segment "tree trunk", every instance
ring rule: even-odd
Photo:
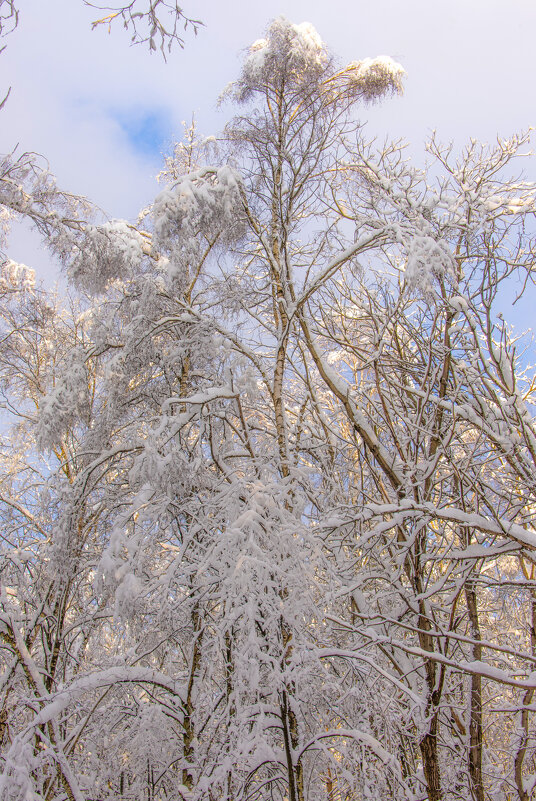
[[[529,741],[529,726],[530,718],[529,705],[531,705],[534,695],[534,689],[531,688],[526,691],[523,697],[523,706],[520,715],[520,724],[521,738],[520,745],[516,754],[514,762],[514,768],[515,780],[519,798],[519,801],[530,801],[532,793],[530,795],[523,781],[523,766]],[[532,655],[536,655],[536,593],[532,588],[530,592],[531,596],[530,602],[531,604],[531,628],[530,632],[531,648]],[[531,565],[530,576],[525,561],[521,558],[521,566],[526,579],[535,580],[535,567]]]
[[[436,710],[431,718],[429,730],[420,741],[420,748],[423,761],[423,769],[428,791],[428,801],[441,801],[443,796],[441,786],[441,780],[439,764],[437,743],[438,723],[438,713]]]
[[[482,775],[483,734],[482,725],[482,679],[480,675],[472,674],[471,679],[468,766],[472,796],[475,801],[485,801]],[[465,587],[465,595],[471,631],[471,636],[475,641],[472,648],[472,659],[480,662],[482,655],[481,636],[478,615],[477,600],[474,581],[468,581]]]
[[[298,737],[296,716],[289,707],[288,698],[288,694],[285,689],[281,694],[280,709],[283,732],[285,756],[286,755],[288,784],[288,797],[289,801],[304,801],[304,794],[303,771],[301,762],[294,763],[294,749],[298,746],[297,737]]]

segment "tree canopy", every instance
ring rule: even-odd
[[[222,97],[235,113],[219,136],[202,137],[192,124],[164,162],[161,191],[136,222],[100,219],[89,203],[61,189],[34,155],[6,155],[0,163],[0,228],[21,215],[33,222],[70,277],[71,292],[66,300],[36,286],[32,271],[4,256],[1,281],[0,388],[5,419],[0,482],[0,767],[0,796],[7,801],[136,799],[206,801],[529,800],[536,785],[534,710],[536,643],[534,373],[502,307],[503,289],[516,280],[520,295],[533,289],[536,188],[519,177],[528,137],[522,134],[486,147],[473,140],[461,154],[432,137],[428,173],[411,166],[402,143],[368,141],[361,123],[368,105],[403,90],[404,69],[387,56],[340,65],[311,25],[278,18],[246,52],[240,75]]]

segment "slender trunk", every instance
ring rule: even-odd
[[[423,761],[423,769],[428,791],[428,801],[441,801],[443,796],[441,788],[441,780],[438,756],[437,740],[438,728],[438,714],[436,710],[432,716],[430,722],[429,730],[420,741],[420,748]]]
[[[534,689],[530,688],[525,693],[523,697],[523,706],[520,713],[520,726],[521,738],[520,745],[515,757],[514,764],[515,781],[519,798],[519,801],[530,801],[532,795],[525,785],[523,778],[523,768],[529,742],[529,727],[530,713],[529,708],[532,703],[534,695]],[[531,596],[530,600],[531,606],[531,629],[530,633],[531,647],[532,654],[536,656],[536,590],[530,589]],[[522,568],[526,578],[534,581],[535,575],[534,567],[531,567],[530,576],[523,560],[522,559]]]
[[[298,744],[297,737],[297,723],[295,715],[290,708],[289,703],[289,699],[287,691],[283,689],[280,702],[280,711],[282,723],[285,755],[287,768],[288,788],[288,797],[289,801],[304,801],[303,769],[300,760],[295,765],[294,758],[294,751]]]
[[[274,320],[278,333],[278,345],[274,375],[273,392],[273,398],[277,436],[282,476],[287,477],[289,473],[283,393],[283,386],[288,340],[288,319],[285,301],[284,281],[280,237],[280,199],[279,195],[282,178],[282,159],[281,146],[274,174],[274,185],[272,197],[271,246],[273,263],[270,268],[274,295]]]
[[[444,678],[444,672],[431,657],[424,662],[427,690],[427,701],[426,712],[429,719],[429,728],[419,743],[423,764],[423,770],[428,790],[428,801],[439,801],[443,798],[439,760],[438,738],[439,728],[439,704],[441,697]],[[434,638],[429,634],[432,626],[430,619],[429,611],[423,598],[424,593],[421,557],[425,547],[424,543],[427,532],[420,531],[416,538],[413,554],[413,569],[410,575],[415,596],[420,599],[418,603],[419,613],[418,621],[419,633],[419,644],[422,649],[432,654],[435,650]]]
[[[55,622],[54,641],[51,650],[50,662],[47,667],[48,667],[47,673],[44,678],[44,682],[47,689],[50,693],[54,684],[58,662],[64,646],[63,637],[63,631],[70,593],[71,581],[68,581],[66,586],[60,594],[56,602],[53,614],[53,619]]]
[[[326,774],[325,779],[326,791],[327,801],[335,801],[335,785],[329,765],[328,765]]]
[[[234,664],[232,645],[232,638],[230,633],[226,630],[225,635],[225,678],[226,694],[228,713],[229,720],[235,717],[235,705],[232,699],[233,684]],[[226,801],[232,801],[232,770],[230,769],[227,774],[226,787]]]
[[[294,764],[294,771],[296,783],[297,797],[297,801],[304,801],[304,786],[303,767],[301,759],[299,757]],[[291,744],[294,751],[298,748],[299,743],[298,726],[298,722],[295,714],[292,709],[289,709],[289,727]]]
[[[274,187],[272,197],[272,250],[273,264],[271,269],[277,307],[274,321],[278,329],[278,345],[274,375],[273,390],[273,398],[281,475],[286,479],[290,473],[288,455],[287,428],[285,416],[284,397],[284,376],[289,336],[289,322],[286,305],[287,293],[293,294],[281,250],[281,219],[280,196],[283,172],[283,141],[280,133],[279,149],[274,175]],[[303,769],[300,759],[295,764],[294,755],[299,743],[298,721],[288,699],[294,695],[294,687],[290,685],[283,690],[280,707],[282,720],[289,786],[289,801],[304,801]],[[284,653],[282,668],[285,668],[291,653],[291,633],[282,623],[282,637]],[[281,132],[282,118],[282,102],[279,106],[279,123]],[[282,601],[286,600],[287,590],[283,587],[280,594]]]
[[[526,755],[528,742],[529,716],[529,711],[527,707],[531,704],[534,694],[534,689],[528,689],[523,697],[523,707],[520,714],[521,744],[516,754],[514,763],[515,779],[519,801],[529,801],[532,796],[532,792],[530,795],[523,781],[523,766]]]
[[[147,762],[147,801],[153,801],[154,795],[154,781],[153,768],[148,759]]]
[[[201,647],[202,633],[200,629],[200,616],[197,604],[192,611],[192,617],[194,640],[192,657],[187,691],[184,706],[183,729],[183,754],[185,766],[182,770],[182,784],[190,790],[193,790],[194,779],[191,767],[193,752],[194,728],[192,719],[194,711],[193,692],[195,679],[199,670],[201,658]]]
[[[283,384],[287,342],[285,337],[278,350],[274,379],[273,394],[275,416],[281,473],[284,478],[288,478],[289,472],[285,418],[283,399]]]
[[[475,801],[485,801],[482,774],[483,737],[482,720],[482,679],[480,675],[473,674],[471,678],[468,766],[472,796]],[[477,599],[474,581],[468,581],[465,587],[465,595],[471,631],[471,636],[475,642],[472,648],[472,659],[479,662],[482,657],[482,647],[480,643],[481,637],[478,614]]]

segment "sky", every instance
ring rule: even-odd
[[[261,36],[270,20],[282,14],[295,23],[309,21],[343,63],[383,54],[390,55],[403,65],[407,74],[404,95],[362,111],[372,136],[408,139],[411,158],[423,164],[425,141],[434,128],[442,141],[453,141],[459,149],[471,137],[490,142],[536,125],[535,50],[536,4],[535,0],[377,0],[373,3],[354,0],[267,0],[245,3],[234,0],[184,0],[185,13],[204,22],[197,35],[185,31],[185,49],[175,48],[165,63],[159,54],[151,54],[145,46],[129,46],[129,36],[120,28],[90,30],[98,13],[77,0],[20,0],[20,27],[3,41],[7,48],[0,56],[0,98],[11,85],[11,95],[0,117],[0,152],[33,151],[44,154],[62,189],[87,196],[113,218],[134,219],[159,191],[155,177],[174,138],[181,138],[182,121],[189,122],[194,114],[202,134],[217,133],[233,113],[229,106],[218,107],[218,97],[227,84],[237,77],[245,48]],[[36,268],[39,276],[50,282],[57,273],[34,235],[19,227],[13,234],[9,255]],[[536,179],[534,160],[527,177]]]

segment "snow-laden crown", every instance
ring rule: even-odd
[[[372,101],[388,93],[401,93],[404,73],[402,66],[387,56],[354,61],[341,70],[336,69],[331,54],[312,24],[308,22],[295,24],[280,16],[271,23],[264,38],[256,40],[249,48],[240,79],[233,87],[234,98],[240,102],[248,101],[255,92],[278,86],[281,91],[312,88],[318,88],[326,101],[353,103],[361,100]]]
[[[283,17],[279,17],[270,26],[267,37],[255,41],[251,46],[244,64],[244,77],[249,77],[254,80],[273,70],[284,57],[289,73],[298,78],[312,72],[322,70],[329,58],[327,50],[316,30],[311,23],[305,22],[297,25],[290,22]]]

